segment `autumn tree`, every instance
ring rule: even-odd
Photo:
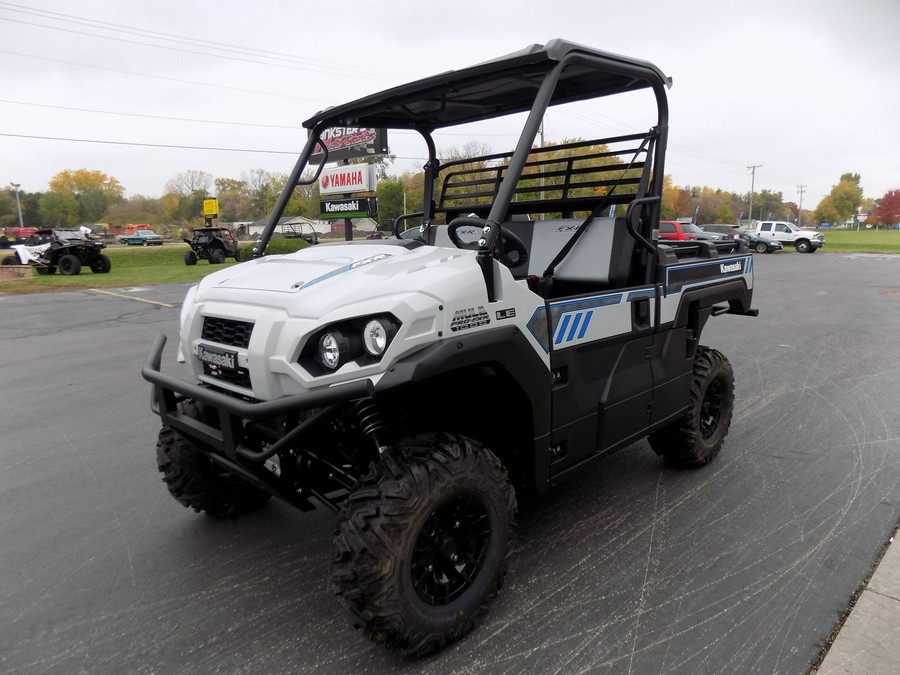
[[[872,213],[871,218],[876,224],[892,225],[900,223],[900,189],[895,189],[889,191],[879,200]]]
[[[246,182],[242,180],[227,178],[217,178],[215,182],[216,196],[218,200],[220,218],[226,221],[250,221],[255,219],[251,211],[251,199]]]
[[[79,222],[94,222],[102,218],[111,204],[122,198],[125,189],[116,179],[96,170],[78,169],[59,172],[49,182],[50,192],[69,195],[75,200],[75,225]],[[69,200],[55,199],[47,203],[56,205],[69,204]],[[61,216],[54,205],[51,209],[55,213],[57,218]]]
[[[74,194],[68,191],[49,191],[41,196],[39,203],[39,212],[42,224],[48,227],[75,227],[79,222],[78,204]]]
[[[401,179],[395,178],[380,181],[377,186],[376,195],[378,206],[378,220],[382,229],[388,229],[393,227],[393,224],[397,217],[404,213],[404,185]]]
[[[832,188],[830,193],[818,205],[815,212],[815,217],[818,222],[840,223],[854,218],[863,200],[863,192],[860,186],[861,180],[859,174],[846,173],[841,176],[840,182]]]

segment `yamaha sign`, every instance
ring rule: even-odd
[[[370,164],[354,164],[325,169],[321,172],[319,183],[320,195],[330,195],[374,191],[376,186],[376,175],[375,166]]]

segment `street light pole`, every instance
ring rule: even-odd
[[[21,185],[17,183],[11,181],[10,184],[13,188],[15,192],[18,213],[19,227],[24,228],[21,206],[19,198],[19,189]]]

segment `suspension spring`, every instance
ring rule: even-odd
[[[387,427],[382,413],[380,407],[373,398],[369,397],[355,401],[354,406],[355,411],[360,428],[364,435],[371,439],[380,453],[384,452],[387,447],[381,440],[381,432]]]

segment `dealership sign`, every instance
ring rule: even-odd
[[[361,197],[356,198],[333,200],[322,200],[320,219],[352,218],[375,217],[377,213],[376,197]]]
[[[376,177],[375,166],[370,164],[353,164],[323,169],[319,178],[320,195],[327,195],[374,191],[376,183]]]
[[[320,140],[328,149],[327,163],[354,158],[382,155],[388,152],[386,129],[374,129],[347,127],[328,128],[322,135]],[[321,145],[317,145],[310,159],[310,164],[315,165],[322,163],[325,158]]]

